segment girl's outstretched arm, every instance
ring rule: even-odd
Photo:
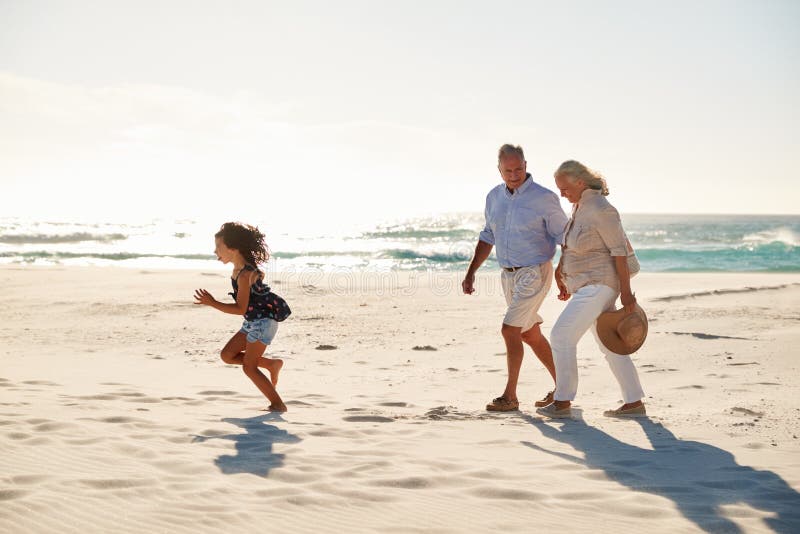
[[[194,304],[210,306],[222,312],[237,315],[244,315],[248,308],[250,296],[250,288],[257,278],[257,273],[248,271],[242,274],[240,278],[241,284],[237,293],[237,300],[235,304],[218,302],[206,289],[196,289],[194,296],[195,300]]]

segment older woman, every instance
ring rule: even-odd
[[[621,302],[627,314],[635,311],[636,301],[630,285],[630,275],[627,259],[629,246],[618,212],[605,198],[608,193],[605,181],[601,176],[576,161],[566,161],[555,171],[555,181],[560,193],[574,205],[572,217],[567,226],[561,260],[555,272],[555,278],[560,292],[559,299],[570,300],[552,328],[550,340],[556,369],[556,386],[553,403],[537,410],[540,414],[550,417],[571,417],[570,406],[576,395],[578,386],[577,343],[587,330],[591,329],[621,389],[624,403],[621,407],[604,413],[608,416],[645,415],[645,409],[641,400],[644,395],[631,356],[616,354],[605,347],[597,336],[595,321],[602,312],[614,310],[617,297],[621,295]]]

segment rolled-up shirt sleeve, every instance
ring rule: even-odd
[[[563,244],[564,233],[569,220],[561,207],[558,197],[554,194],[548,195],[546,206],[546,212],[544,218],[547,231],[550,236],[554,238],[557,244]]]
[[[479,236],[479,240],[491,245],[495,245],[495,238],[492,230],[489,223],[491,198],[489,195],[487,195],[484,214],[485,216],[485,224],[484,229],[480,232]]]
[[[614,207],[610,206],[596,213],[596,228],[602,240],[610,252],[610,256],[627,256],[627,240],[621,223],[621,219],[617,210]]]

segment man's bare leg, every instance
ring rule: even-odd
[[[524,347],[522,343],[521,328],[503,324],[501,332],[505,342],[507,350],[507,357],[508,379],[506,387],[502,397],[511,401],[518,401],[517,394],[517,385],[524,355]]]
[[[554,385],[556,380],[555,367],[551,347],[548,341],[541,331],[539,323],[537,323],[530,329],[521,334],[522,340],[532,348],[537,357],[548,371],[553,379]]]

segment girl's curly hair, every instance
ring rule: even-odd
[[[266,263],[269,259],[270,255],[269,250],[265,242],[265,236],[257,227],[237,222],[226,222],[221,227],[219,231],[215,234],[215,238],[221,238],[225,245],[229,248],[238,250],[240,252],[247,263],[257,267],[260,264]]]

